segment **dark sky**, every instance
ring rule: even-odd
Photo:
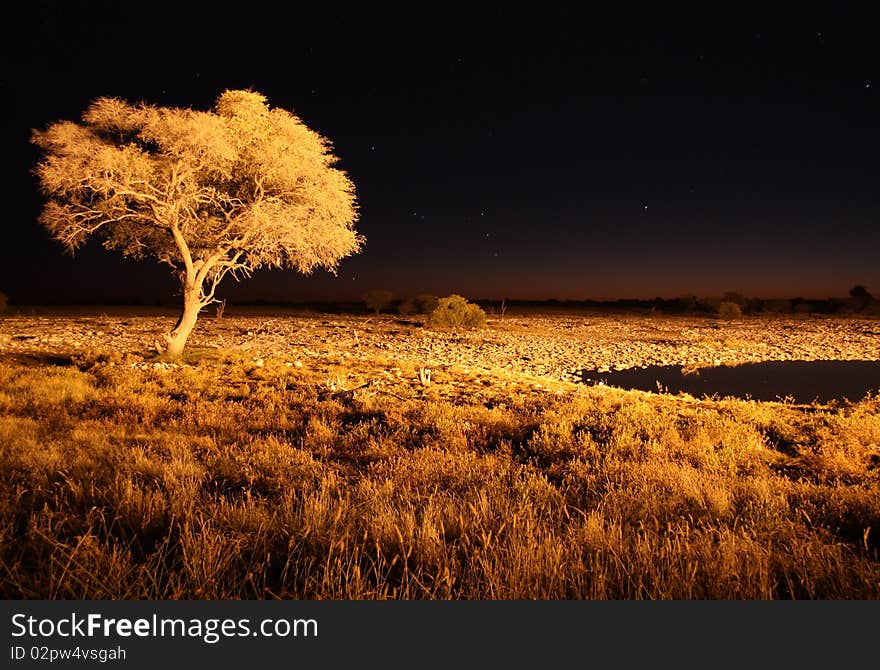
[[[337,276],[264,270],[240,284],[228,279],[219,292],[233,300],[357,299],[366,289],[387,288],[397,294],[458,292],[473,298],[600,298],[710,295],[732,290],[763,297],[843,297],[857,283],[880,295],[880,40],[870,16],[792,3],[780,14],[740,12],[738,3],[710,3],[701,11],[642,10],[628,2],[617,13],[532,2],[524,9],[438,3],[406,9],[374,2],[306,9],[298,3],[239,3],[233,15],[224,4],[61,2],[25,2],[4,28],[2,83],[4,119],[3,148],[7,182],[0,288],[15,304],[171,299],[175,290],[166,267],[124,260],[95,246],[70,257],[35,223],[42,201],[31,171],[38,154],[28,143],[30,129],[61,119],[74,119],[98,95],[206,109],[225,88],[253,88],[329,138],[357,189],[365,249],[342,262]]]

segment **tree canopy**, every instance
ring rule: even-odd
[[[137,259],[152,257],[176,269],[197,310],[212,302],[217,285],[226,274],[247,275],[260,267],[293,268],[306,274],[320,266],[334,273],[341,258],[360,250],[364,238],[353,229],[358,216],[354,187],[347,175],[338,168],[328,140],[306,126],[294,113],[269,106],[265,97],[254,91],[228,90],[221,94],[211,112],[158,106],[105,97],[95,100],[82,115],[81,123],[61,120],[33,133],[33,142],[45,152],[35,171],[47,200],[39,221],[71,252],[95,235],[105,247]]]

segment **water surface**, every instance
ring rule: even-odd
[[[833,400],[860,400],[870,393],[877,393],[880,388],[880,361],[856,360],[836,360],[796,361],[776,361],[704,368],[692,374],[683,374],[681,366],[653,366],[601,373],[588,370],[582,372],[582,382],[589,384],[603,382],[607,385],[627,389],[673,393],[685,392],[696,397],[714,396],[773,401],[789,398],[798,403],[826,403]]]

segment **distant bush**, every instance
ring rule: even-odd
[[[429,315],[438,307],[439,297],[429,294],[421,294],[414,297],[403,300],[398,306],[398,313],[403,316],[408,316],[414,314],[422,314]]]
[[[443,329],[464,327],[462,328],[478,329],[485,325],[486,319],[486,313],[478,306],[469,302],[458,294],[439,299],[437,307],[431,312],[429,319],[429,327]]]
[[[699,298],[697,304],[697,310],[709,314],[718,314],[722,300],[712,297],[705,297],[703,298]]]
[[[833,314],[845,313],[847,308],[846,300],[839,298],[829,298],[825,303],[824,309],[822,310],[824,313]]]
[[[791,313],[793,309],[792,301],[787,299],[770,299],[763,302],[762,311],[769,313]]]
[[[363,300],[367,307],[377,315],[384,309],[388,307],[391,303],[393,295],[390,291],[384,290],[372,290],[363,295]]]
[[[437,296],[430,294],[420,294],[413,298],[416,309],[415,313],[431,315],[438,306],[440,300]]]
[[[742,317],[742,311],[740,307],[736,302],[724,301],[719,304],[718,311],[718,316],[723,319],[734,319]]]
[[[400,302],[397,307],[398,314],[402,316],[408,316],[416,313],[416,307],[413,299],[409,298]]]
[[[763,300],[759,298],[751,297],[753,298],[747,298],[745,304],[741,306],[743,313],[748,314],[755,314],[760,313],[763,309]]]
[[[763,300],[755,297],[750,298],[741,293],[732,291],[728,291],[723,294],[721,298],[721,302],[729,302],[734,303],[739,306],[742,314],[755,314],[760,312],[763,307]]]
[[[854,311],[859,312],[866,310],[875,300],[871,293],[862,285],[853,286],[849,291],[850,303]]]
[[[742,308],[747,302],[747,298],[743,294],[736,292],[732,291],[728,291],[723,294],[721,298],[722,302],[729,302],[734,303],[738,305]]]
[[[8,298],[4,293],[0,292],[0,314],[5,313],[8,307]]]
[[[678,311],[689,312],[697,311],[699,303],[698,299],[695,295],[685,294],[675,299],[675,306]]]

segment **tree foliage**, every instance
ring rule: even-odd
[[[228,90],[220,95],[213,110],[204,111],[130,103],[116,98],[99,98],[87,108],[80,123],[60,121],[33,133],[33,141],[45,154],[35,170],[47,200],[39,220],[71,253],[94,235],[107,247],[137,259],[152,257],[176,270],[185,290],[200,309],[212,302],[217,285],[225,275],[246,276],[261,267],[292,268],[307,274],[319,266],[335,272],[340,259],[359,250],[364,239],[353,229],[358,216],[353,184],[344,172],[336,168],[329,141],[306,126],[294,113],[269,106],[264,96],[252,91]]]
[[[364,294],[363,298],[367,308],[374,312],[377,315],[391,304],[393,295],[390,291],[384,290],[372,290]]]

